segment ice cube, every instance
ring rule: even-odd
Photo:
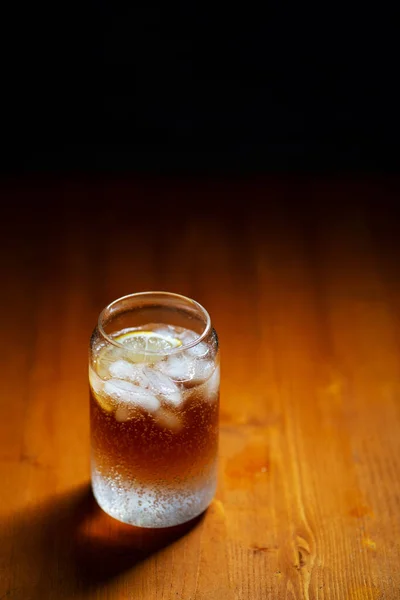
[[[169,357],[166,361],[159,363],[158,368],[171,379],[182,383],[187,387],[191,387],[203,383],[210,377],[214,367],[214,363],[210,360],[205,360],[188,356],[186,351],[184,353],[174,356]]]
[[[121,402],[144,408],[149,412],[155,412],[160,406],[160,402],[149,390],[142,388],[127,381],[116,379],[110,379],[104,383],[104,392],[115,400]]]
[[[175,328],[172,327],[167,325],[163,325],[158,327],[152,328],[152,331],[163,336],[167,337],[167,338],[172,336],[175,337],[177,336]]]
[[[220,381],[220,368],[221,367],[217,366],[214,371],[213,373],[206,383],[206,387],[207,393],[210,399],[214,399],[216,395],[217,395],[219,391]]]
[[[194,379],[197,385],[207,380],[210,376],[212,372],[214,367],[214,363],[209,360],[200,360],[198,359],[194,361],[195,370]]]
[[[111,347],[106,347],[102,349],[97,357],[95,358],[97,371],[100,376],[104,379],[107,379],[110,375],[109,370],[111,365],[116,362],[121,358],[123,358],[122,349],[113,346]]]
[[[158,368],[171,379],[176,381],[183,382],[192,380],[195,374],[195,361],[186,356],[182,352],[182,354],[170,356],[166,361],[163,361],[158,364]]]
[[[103,391],[103,388],[104,382],[90,366],[89,368],[89,381],[91,386],[93,390],[96,395],[100,395]]]
[[[143,374],[143,366],[134,365],[125,360],[117,360],[110,365],[109,370],[110,373],[113,378],[129,381],[142,385],[142,387],[146,387],[146,378]]]
[[[119,405],[115,413],[115,419],[119,422],[125,422],[134,417],[134,413],[133,412],[127,405],[123,404]]]
[[[155,414],[154,417],[155,420],[160,427],[173,431],[175,433],[181,430],[183,426],[183,418],[176,414],[171,411],[161,407]]]
[[[194,346],[190,348],[189,348],[185,351],[187,355],[195,357],[205,357],[209,351],[209,347],[205,343],[201,342]]]
[[[200,336],[192,330],[184,329],[183,331],[179,333],[179,337],[183,344],[185,344],[189,343],[193,341]]]
[[[145,368],[144,373],[147,379],[148,384],[153,393],[162,397],[164,400],[172,405],[177,406],[181,404],[182,400],[181,392],[179,388],[168,376],[161,372],[150,368]]]

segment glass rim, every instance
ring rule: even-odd
[[[126,349],[125,345],[117,341],[107,334],[104,330],[102,322],[106,311],[109,311],[119,303],[128,299],[134,299],[140,297],[149,297],[153,295],[157,295],[167,297],[183,300],[196,308],[205,318],[205,327],[201,334],[193,340],[182,345],[176,348],[172,348],[167,352],[149,352],[146,354],[157,356],[165,356],[179,353],[200,343],[208,336],[212,329],[211,319],[207,310],[197,301],[189,297],[176,293],[164,291],[146,291],[144,292],[137,292],[125,295],[116,299],[103,308],[99,315],[97,325],[99,331],[101,335],[107,342],[116,347]]]

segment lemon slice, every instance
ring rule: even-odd
[[[95,372],[92,368],[89,368],[89,380],[92,394],[98,403],[104,411],[108,413],[112,413],[116,408],[114,403],[111,398],[107,397],[104,393],[104,382]]]
[[[115,405],[111,403],[107,397],[102,395],[95,395],[95,397],[97,401],[100,406],[105,412],[110,414],[115,411],[116,407]]]
[[[97,355],[94,359],[94,369],[101,381],[105,381],[110,378],[110,367],[118,361],[127,361],[131,363],[140,363],[151,364],[161,360],[171,349],[176,348],[182,345],[182,341],[172,336],[151,331],[132,330],[130,331],[125,330],[114,338],[123,347],[119,347],[109,344],[105,345],[99,350]],[[96,392],[96,397],[100,394]]]
[[[114,339],[125,347],[124,353],[131,362],[154,362],[163,358],[163,355],[168,353],[172,349],[176,348],[182,345],[181,340],[167,335],[151,331],[144,331],[136,330],[122,333]]]

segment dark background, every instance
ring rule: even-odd
[[[332,5],[321,8],[293,7],[278,2],[265,4],[262,13],[250,5],[220,7],[190,4],[105,2],[95,3],[13,6],[11,15],[3,15],[1,143],[3,171],[119,171],[170,172],[305,171],[310,170],[397,171],[399,154],[398,35],[396,17],[381,6],[373,8]]]

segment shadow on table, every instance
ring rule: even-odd
[[[74,592],[97,588],[188,533],[202,520],[202,515],[180,526],[160,529],[144,529],[123,524],[107,516],[96,504],[89,483],[35,507],[29,508],[0,524],[0,563],[9,561],[12,554],[11,577],[3,590],[4,580],[0,587],[0,596],[11,600],[31,598],[69,598]]]

